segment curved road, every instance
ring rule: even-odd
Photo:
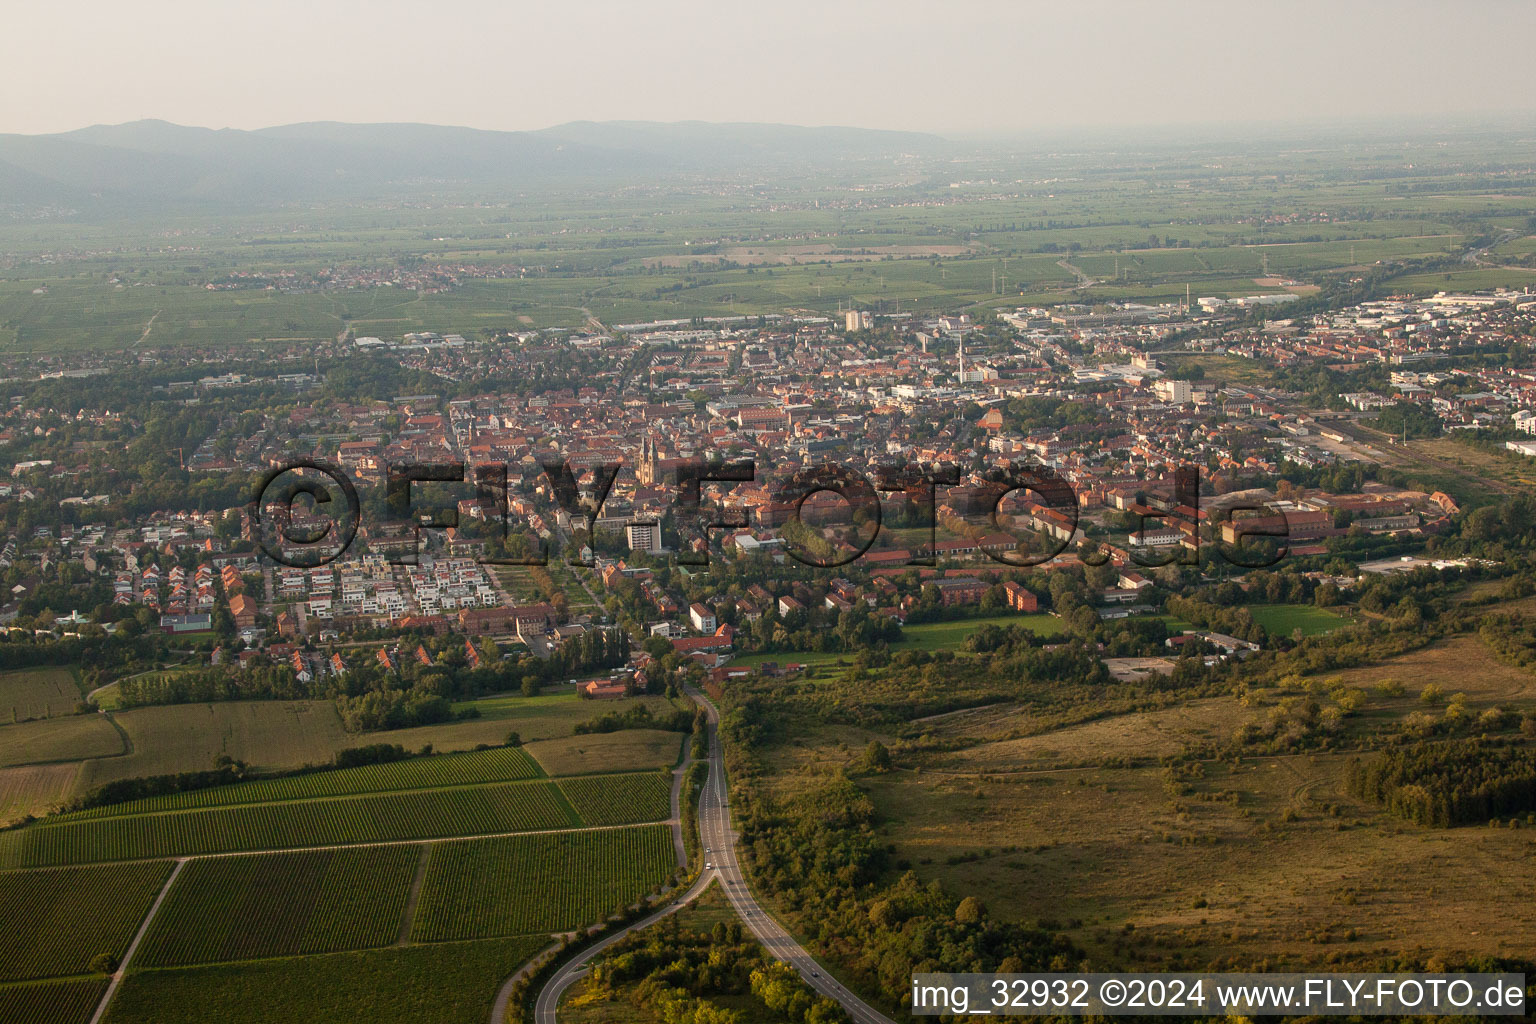
[[[700,796],[699,823],[707,863],[711,865],[682,897],[660,912],[604,939],[563,966],[539,994],[535,1009],[535,1024],[556,1024],[556,1009],[565,990],[588,972],[588,964],[596,955],[632,932],[647,927],[695,900],[717,877],[729,901],[754,936],[772,956],[794,968],[811,988],[839,1003],[856,1024],[895,1024],[892,1020],[874,1009],[828,974],[776,921],[766,914],[749,891],[735,851],[736,836],[731,829],[728,791],[718,730],[719,714],[711,701],[701,693],[689,687],[688,694],[704,708],[708,720],[709,774]]]

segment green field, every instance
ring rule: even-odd
[[[1211,249],[1129,250],[1146,242],[1146,232],[1137,228],[1093,225],[986,233],[986,242],[1007,258],[972,253],[933,258],[902,255],[876,261],[835,261],[813,257],[768,267],[647,266],[648,259],[676,260],[686,251],[681,237],[660,246],[629,248],[630,259],[615,267],[612,254],[624,249],[571,251],[569,238],[549,238],[577,263],[595,263],[543,278],[467,281],[451,292],[429,295],[385,289],[299,294],[246,290],[209,292],[183,272],[156,286],[120,289],[99,280],[36,278],[0,282],[0,321],[10,326],[7,348],[19,351],[68,348],[125,349],[143,339],[154,346],[231,345],[265,341],[327,342],[349,327],[361,334],[393,335],[448,326],[469,336],[484,328],[513,328],[526,317],[537,327],[579,326],[583,307],[609,322],[806,308],[832,312],[839,301],[857,305],[936,309],[1075,300],[1182,298],[1187,284],[1203,295],[1233,296],[1281,290],[1255,283],[1267,255],[1271,273],[1309,274],[1348,265],[1352,243],[1358,259],[1437,255],[1453,249],[1461,239],[1436,220],[1433,238],[1366,239],[1364,225],[1339,225],[1355,242],[1244,245],[1242,225],[1181,226],[1188,242],[1211,244]],[[1084,290],[1057,255],[1029,251],[1040,246],[1072,244],[1090,251],[1071,255],[1070,263],[1096,279]],[[356,243],[393,259],[407,256],[407,247],[377,233]],[[1000,203],[988,217],[1017,218],[1020,208]],[[997,271],[1017,285],[1005,294],[993,285]],[[803,229],[778,217],[773,229],[790,232]],[[895,245],[902,242],[887,221],[879,228]],[[929,226],[927,242],[953,245],[957,237],[934,237]],[[1424,230],[1426,222],[1405,221],[1396,230]],[[1510,281],[1511,272],[1489,268],[1481,273]],[[954,209],[936,211],[939,220],[954,217]],[[45,283],[49,294],[35,297],[32,289]],[[309,257],[323,256],[323,246],[310,246]],[[733,230],[717,219],[713,230]],[[469,254],[441,253],[452,260]]]
[[[672,704],[664,697],[650,696],[601,702],[601,707],[581,698],[572,689],[561,692],[541,695],[531,698],[518,695],[498,695],[455,706],[456,710],[472,707],[483,717],[454,725],[474,726],[482,722],[493,723],[500,733],[497,743],[504,741],[508,729],[515,729],[524,742],[571,736],[575,724],[614,710],[622,712],[640,704],[647,706],[655,713],[671,710]],[[415,730],[400,730],[387,734],[391,736],[410,733]]]
[[[1348,624],[1349,620],[1333,612],[1311,605],[1296,605],[1275,604],[1250,606],[1249,610],[1255,622],[1266,630],[1271,636],[1291,637],[1298,629],[1303,636],[1321,635]]]
[[[540,740],[522,747],[536,760],[547,775],[587,775],[596,772],[637,772],[652,768],[671,768],[682,754],[685,735],[660,729],[620,729],[616,732],[590,732],[584,735],[570,735],[560,740]]]
[[[394,791],[532,779],[540,776],[540,769],[521,748],[504,748],[408,759],[390,763],[247,782],[234,785],[165,795],[94,808],[57,817],[54,821],[64,823],[96,818],[269,802],[277,802]]]
[[[147,707],[113,713],[134,744],[132,754],[120,757],[105,756],[122,752],[120,739],[113,747],[104,732],[97,740],[100,751],[84,755],[64,749],[56,759],[84,756],[97,757],[84,765],[75,789],[78,795],[115,780],[208,769],[220,754],[247,762],[259,770],[279,770],[330,763],[338,751],[372,742],[389,742],[416,751],[430,744],[439,753],[470,750],[480,745],[501,746],[513,730],[525,741],[570,736],[575,724],[610,710],[632,707],[632,701],[608,702],[601,709],[569,692],[527,698],[519,695],[497,696],[457,705],[455,710],[476,709],[480,717],[366,735],[345,732],[334,704],[328,701],[256,701]],[[96,728],[112,729],[99,715],[65,719],[61,723],[97,723]],[[670,706],[663,697],[636,698],[658,711]],[[6,763],[5,727],[0,727],[0,764]],[[27,730],[56,725],[51,723],[27,723]]]
[[[942,650],[959,650],[970,633],[985,625],[993,625],[1001,627],[1022,626],[1043,637],[1056,636],[1063,628],[1060,619],[1047,614],[1012,614],[927,623],[904,627],[901,640],[889,646],[892,651],[910,650],[930,652]],[[857,656],[857,652],[780,652],[768,654],[750,654],[732,660],[731,665],[751,668],[770,662],[782,665],[792,663],[813,666],[829,665],[839,662],[851,663]]]
[[[606,772],[633,771],[669,767],[677,763],[685,736],[681,733],[652,729],[626,729],[610,733],[586,734],[534,742],[523,747],[551,777]]]
[[[0,768],[0,824],[9,824],[29,815],[39,816],[65,804],[73,789],[79,768],[78,763],[66,762],[53,764],[20,766]]]
[[[1366,140],[1221,155],[1219,173],[1184,151],[1115,160],[1086,172],[1082,154],[999,155],[999,183],[951,183],[948,162],[893,168],[861,163],[856,177],[825,167],[814,178],[765,182],[746,190],[703,180],[668,186],[664,204],[648,189],[579,184],[542,187],[528,196],[491,200],[479,193],[436,192],[428,221],[416,202],[359,205],[339,199],[282,212],[228,211],[215,231],[182,213],[138,219],[17,221],[0,226],[0,248],[18,258],[0,277],[0,353],[329,342],[347,330],[395,338],[408,331],[451,330],[475,337],[483,330],[580,326],[589,312],[606,323],[796,309],[831,314],[841,308],[940,311],[1076,301],[1183,299],[1184,293],[1226,296],[1285,290],[1273,277],[1297,277],[1302,289],[1362,270],[1388,273],[1397,292],[1529,283],[1536,271],[1516,266],[1458,266],[1436,272],[1398,262],[1455,257],[1478,232],[1512,229],[1498,250],[1516,259],[1529,252],[1526,139],[1514,136],[1442,148],[1439,139],[1396,140],[1398,151]],[[310,272],[348,266],[391,267],[415,263],[515,268],[507,277],[468,277],[442,292],[380,287],[210,290],[205,286],[234,272]],[[160,244],[167,232],[197,238],[190,248]]]
[[[305,1022],[355,1022],[359,1024],[475,1024],[488,1020],[494,998],[503,980],[551,942],[545,935],[473,942],[443,943],[315,956],[137,972],[130,975],[116,995],[105,1020],[110,1024],[301,1024]]]
[[[66,868],[42,872],[0,872],[0,981],[84,974],[91,959],[102,952],[120,958],[170,872],[171,864],[163,861],[97,868]]]
[[[37,668],[0,672],[0,722],[15,722],[73,714],[83,698],[77,675],[70,668],[49,666]]]
[[[588,825],[601,826],[635,824],[666,819],[670,812],[671,775],[668,771],[630,774],[594,775],[562,779],[555,783]]]
[[[1161,356],[1168,368],[1182,371],[1197,367],[1203,371],[1205,379],[1219,383],[1262,384],[1270,379],[1271,369],[1258,361],[1235,355],[1206,353],[1176,353],[1170,356]]]
[[[74,761],[86,758],[103,758],[117,760],[124,750],[122,738],[102,715],[73,715],[65,717],[0,726],[0,766],[9,766]]]
[[[109,981],[105,976],[94,979],[52,981],[0,986],[0,1024],[86,1024],[106,990]]]
[[[89,761],[84,767],[79,784],[81,792],[120,779],[209,769],[218,755],[226,755],[268,770],[329,762],[337,750],[360,742],[345,732],[333,702],[256,701],[147,707],[114,713],[114,717],[131,739],[134,751],[126,756]]]
[[[348,844],[356,844],[636,823],[665,819],[669,814],[670,774],[657,772],[571,777],[554,782],[525,779],[537,769],[516,747],[497,750],[358,769],[344,784],[363,785],[438,780],[437,788],[366,791],[350,796],[296,796],[273,792],[269,784],[294,783],[301,793],[312,779],[320,792],[331,786],[325,780],[351,771],[263,781],[139,802],[151,805],[185,800],[186,809],[138,811],[125,805],[45,819],[27,828],[0,833],[0,866],[11,868]],[[526,781],[441,785],[455,777],[486,775],[502,779],[515,771]]]
[[[473,708],[480,714],[479,718],[391,731],[378,735],[378,740],[401,744],[410,749],[418,749],[425,744],[432,744],[438,751],[467,750],[479,744],[499,745],[505,742],[509,732],[516,731],[523,742],[571,735],[576,724],[615,709],[622,711],[642,702],[658,713],[671,707],[665,697],[644,697],[606,702],[600,707],[578,697],[572,689],[561,692],[530,697],[509,694],[490,697],[455,705],[455,711]],[[360,741],[354,736],[350,746]]]
[[[580,824],[551,782],[517,782],[511,783],[397,793],[104,818],[64,824],[42,824],[0,835],[0,866],[21,867],[353,843],[361,843],[566,828]]]
[[[661,825],[610,831],[474,840],[438,844],[433,848],[412,937],[419,942],[569,930],[593,923],[659,887],[677,868],[670,828]]]
[[[1395,283],[1402,290],[1419,294],[1431,294],[1437,291],[1469,291],[1505,287],[1522,289],[1536,286],[1536,269],[1517,267],[1483,267],[1472,269],[1406,276]]]
[[[546,735],[544,755],[557,770],[583,770],[594,757],[651,769],[627,774],[581,774],[550,781],[530,752],[516,746],[452,753],[178,793],[62,815],[0,834],[0,866],[31,869],[0,872],[0,911],[10,923],[0,947],[0,983],[47,978],[47,984],[0,984],[0,1021],[85,1020],[102,993],[98,979],[74,979],[98,953],[120,956],[172,868],[160,855],[188,857],[134,960],[134,973],[114,1001],[109,1020],[344,1019],[366,1007],[369,1020],[459,1020],[466,1006],[481,1014],[500,979],[547,942],[547,932],[581,926],[654,891],[678,869],[669,825],[561,833],[566,829],[660,821],[670,814],[670,767],[685,736],[658,730],[571,737],[571,725],[605,710],[564,694],[545,698],[498,698],[486,702],[501,736],[512,726]],[[141,709],[123,714],[131,735],[156,737],[172,750],[140,759],[170,765],[199,753],[263,749],[270,756],[294,758],[358,738],[332,732],[325,704],[268,702]],[[77,721],[117,732],[102,715],[0,727],[19,731]],[[77,766],[65,763],[8,769],[17,773],[58,772],[60,789]],[[433,987],[445,973],[456,980],[451,993]],[[332,971],[344,962],[349,976],[339,985]],[[39,784],[29,776],[12,783],[20,791]],[[352,992],[341,1004],[330,1003],[338,988]],[[393,947],[405,937],[431,945]],[[421,991],[437,992],[425,1011]]]
[[[902,644],[916,650],[929,651],[959,649],[969,635],[977,629],[989,625],[1003,627],[1018,626],[1029,630],[1042,637],[1056,636],[1063,629],[1060,618],[1046,614],[1015,614],[921,624],[904,628]]]
[[[405,845],[266,855],[210,858],[190,861],[178,877],[134,961],[135,968],[250,959],[308,953],[324,953],[389,945],[395,942],[421,852],[418,846]]]

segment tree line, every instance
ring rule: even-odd
[[[119,684],[119,700],[126,707],[245,700],[285,700],[334,699],[348,731],[374,731],[441,722],[456,716],[451,703],[521,688],[524,696],[536,695],[543,684],[622,666],[628,659],[628,643],[621,630],[592,629],[566,642],[543,659],[528,653],[502,658],[494,644],[483,640],[477,649],[480,664],[472,666],[464,651],[464,637],[420,638],[419,642],[432,658],[432,665],[421,665],[404,646],[394,672],[380,665],[372,649],[354,655],[346,673],[302,679],[290,664],[257,656],[243,666],[214,666],[122,679]]]
[[[1353,759],[1347,769],[1346,783],[1352,795],[1378,803],[1395,815],[1423,825],[1444,828],[1536,811],[1536,750],[1499,741],[1468,739],[1437,743],[1421,743],[1387,751],[1369,762]]]

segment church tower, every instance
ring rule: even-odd
[[[648,436],[643,438],[639,465],[637,469],[637,478],[640,483],[647,486],[654,485],[658,476],[657,469],[658,456],[656,443],[653,438]]]

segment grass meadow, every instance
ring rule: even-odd
[[[681,733],[659,730],[626,729],[614,733],[581,735],[536,741],[523,747],[551,777],[610,772],[641,771],[671,767],[681,757],[681,745],[688,738]]]
[[[989,625],[1002,627],[1021,626],[1043,637],[1055,636],[1063,630],[1060,620],[1048,614],[1011,614],[918,624],[904,627],[902,638],[889,646],[892,652],[907,650],[931,652],[943,650],[960,651],[966,638],[977,629]],[[764,654],[750,654],[733,659],[730,665],[751,668],[767,663],[786,664],[794,663],[813,667],[853,662],[857,654],[846,652],[779,652]]]
[[[76,672],[72,668],[53,666],[0,672],[0,721],[16,722],[75,714],[83,696]]]
[[[958,894],[977,894],[993,915],[1039,922],[1068,934],[1099,962],[1134,962],[1161,969],[1196,969],[1224,961],[1301,965],[1364,963],[1390,949],[1457,963],[1481,956],[1522,957],[1536,944],[1536,884],[1529,869],[1536,847],[1528,828],[1431,829],[1407,823],[1348,795],[1343,782],[1350,758],[1390,739],[1427,709],[1418,691],[1430,682],[1461,699],[1474,717],[1490,709],[1530,708],[1536,700],[1536,676],[1498,660],[1476,634],[1467,632],[1367,666],[1322,672],[1237,696],[1161,694],[1145,706],[1124,705],[1056,728],[1024,706],[1002,703],[938,717],[924,726],[938,745],[904,754],[898,738],[845,727],[797,728],[795,742],[770,748],[764,757],[776,792],[789,794],[840,764],[854,772],[868,740],[883,739],[897,752],[897,771],[857,776],[876,808],[878,840],[891,847],[895,872],[910,869]],[[1323,749],[1275,754],[1227,746],[1249,724],[1261,724],[1290,701],[1327,700],[1342,687],[1357,691],[1360,703]],[[1259,606],[1253,613],[1268,629],[1317,633],[1349,621],[1326,610],[1297,606]],[[1189,776],[1172,785],[1164,765],[1171,758],[1192,758]],[[1530,611],[1531,598],[1494,607],[1494,611]]]

